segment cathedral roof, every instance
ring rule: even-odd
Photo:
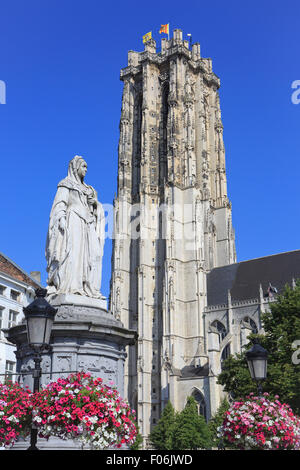
[[[181,369],[178,374],[181,379],[195,377],[193,378],[201,377],[205,377],[209,375],[209,366],[207,362],[204,366],[200,367],[196,367],[192,365],[186,366]]]
[[[293,279],[300,278],[300,250],[286,252],[265,257],[254,259],[212,269],[207,276],[207,305],[215,305],[226,304],[228,300],[228,291],[230,291],[232,301],[239,301],[259,298],[260,294],[260,284],[262,287],[263,295],[266,296],[268,292],[268,288],[270,284],[277,289],[280,294],[286,284],[292,285]]]

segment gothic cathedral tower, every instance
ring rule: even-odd
[[[212,71],[211,59],[200,58],[200,44],[196,43],[189,49],[189,42],[182,39],[182,31],[176,29],[171,40],[161,39],[161,52],[157,51],[154,39],[146,43],[144,52],[129,51],[128,66],[121,70],[121,79],[124,83],[120,127],[118,174],[118,192],[114,202],[114,232],[110,305],[111,312],[123,322],[125,327],[138,331],[138,343],[129,350],[125,375],[125,388],[130,404],[137,409],[139,427],[145,439],[156,423],[166,402],[170,399],[176,409],[185,405],[179,403],[182,385],[177,372],[190,365],[204,366],[207,362],[207,349],[203,313],[206,303],[206,275],[212,268],[236,262],[235,244],[231,218],[231,205],[227,196],[227,190],[223,136],[218,90],[220,83],[218,78]]]

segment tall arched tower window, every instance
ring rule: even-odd
[[[132,164],[132,194],[135,195],[139,193],[140,175],[141,149],[142,123],[142,102],[143,98],[142,93],[137,93],[135,99],[134,111],[133,134],[133,141]]]
[[[160,141],[160,158],[159,171],[160,177],[159,175],[160,184],[163,184],[167,176],[167,165],[168,143],[168,118],[169,106],[168,102],[169,92],[169,84],[167,81],[162,84],[162,97],[161,118]]]

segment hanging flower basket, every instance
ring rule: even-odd
[[[248,396],[245,401],[234,402],[225,414],[225,418],[222,425],[218,430],[218,436],[223,440],[224,444],[238,449],[275,450],[283,449],[290,450],[300,450],[300,418],[294,415],[290,407],[286,404],[281,404],[277,398],[273,401],[269,399],[269,395],[266,392],[262,397]]]
[[[31,401],[31,392],[27,389],[22,388],[18,383],[13,383],[8,381],[4,384],[0,384],[0,447],[9,447],[13,445],[20,435],[21,436],[25,437],[30,433],[31,427],[31,412],[32,408]]]
[[[54,436],[64,439],[75,439],[80,441],[83,446],[88,446],[93,449],[119,448],[123,445],[132,445],[136,440],[135,411],[131,410],[127,402],[121,398],[117,390],[104,384],[102,378],[92,378],[90,374],[82,373],[70,374],[66,379],[61,378],[49,384],[41,391],[32,395],[33,417],[32,421],[38,429],[39,437],[47,438]]]

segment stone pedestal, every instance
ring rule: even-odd
[[[98,300],[76,295],[62,295],[46,299],[57,309],[51,336],[51,350],[42,354],[42,371],[41,386],[62,377],[67,377],[70,373],[80,371],[88,372],[95,377],[101,377],[105,383],[115,385],[120,395],[124,397],[124,363],[127,355],[125,349],[127,345],[134,344],[136,339],[136,332],[124,328],[122,323],[107,311],[105,299]],[[21,373],[18,379],[32,390],[33,384],[32,371],[34,367],[33,355],[27,344],[26,324],[22,323],[6,331],[8,340],[17,346],[17,371]],[[80,447],[70,442],[54,439],[47,441],[41,440],[43,449],[66,448],[75,449]],[[28,442],[21,442],[13,448],[28,448]],[[62,447],[57,447],[60,442]]]

